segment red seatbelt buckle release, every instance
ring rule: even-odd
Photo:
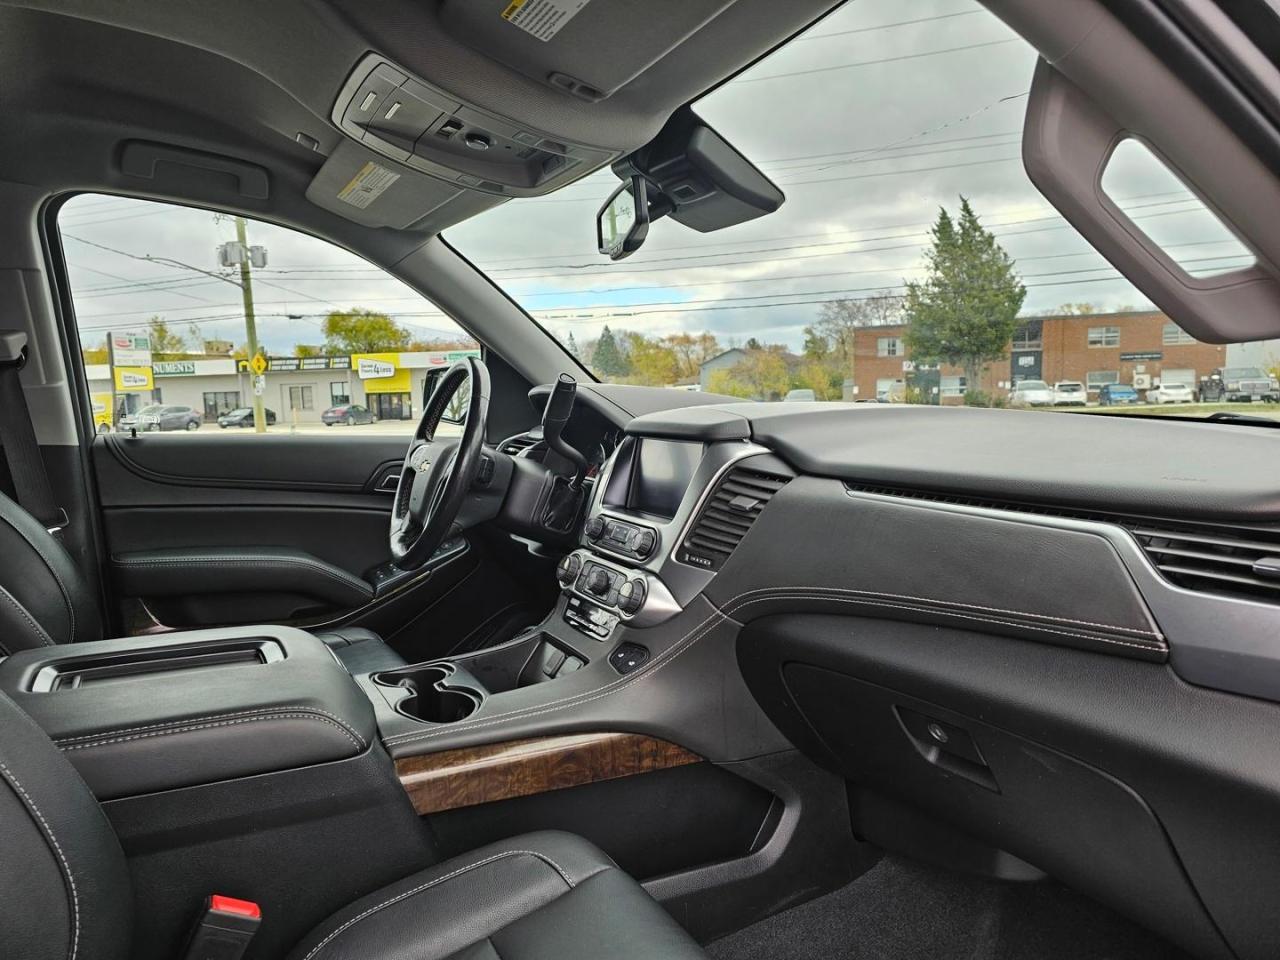
[[[206,899],[202,913],[190,936],[184,956],[185,960],[240,960],[246,951],[249,943],[261,922],[261,911],[257,903],[219,895],[212,895]]]

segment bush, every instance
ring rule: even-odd
[[[969,406],[993,408],[1005,408],[1008,404],[1007,397],[999,393],[990,393],[980,390],[968,390],[964,396],[964,405]]]

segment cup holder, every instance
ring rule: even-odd
[[[442,666],[429,666],[412,670],[376,674],[373,680],[383,686],[406,690],[409,695],[394,703],[394,710],[411,719],[432,723],[452,723],[465,719],[479,708],[481,696],[465,688],[449,688],[442,685],[453,672]]]

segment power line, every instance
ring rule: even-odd
[[[804,76],[861,67],[918,59],[1019,42],[1021,38],[1009,38],[1005,39],[971,44],[939,50],[900,55],[892,57],[787,72],[759,77],[738,77],[733,82],[734,86],[800,76]]]
[[[858,28],[849,29],[827,33],[807,34],[797,38],[791,42],[818,40],[863,33],[879,31],[978,14],[988,12],[984,10],[968,10],[954,13],[937,15],[915,19]]]

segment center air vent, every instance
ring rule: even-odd
[[[513,436],[502,442],[499,447],[500,451],[509,455],[514,456],[539,444],[541,440],[526,433]]]
[[[788,482],[787,478],[744,468],[737,468],[730,471],[719,483],[702,508],[676,557],[679,562],[718,571],[747,533],[770,499]]]
[[[1226,526],[1139,521],[1126,525],[1145,550],[1152,562],[1167,579],[1185,588],[1237,595],[1280,603],[1280,531]]]

